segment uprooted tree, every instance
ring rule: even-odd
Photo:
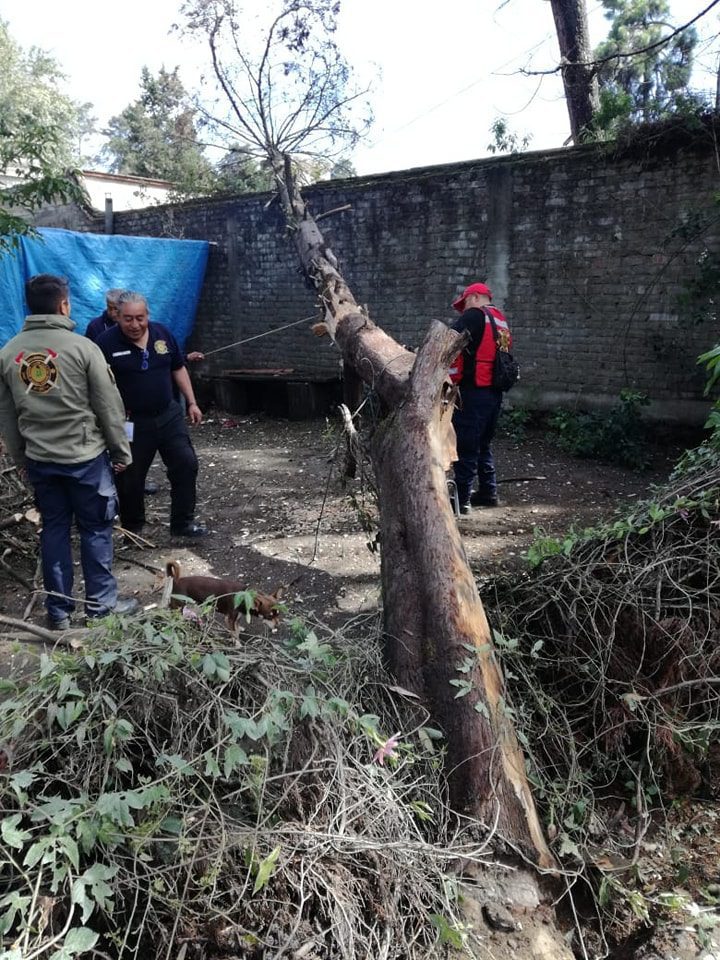
[[[496,827],[499,836],[543,868],[555,863],[546,845],[525,773],[525,764],[504,699],[504,682],[494,653],[490,630],[450,507],[445,472],[454,458],[454,435],[451,420],[455,394],[447,376],[448,367],[463,345],[463,338],[438,321],[432,322],[417,355],[407,350],[380,329],[358,305],[303,198],[296,179],[293,156],[325,154],[358,138],[361,128],[354,116],[363,103],[363,91],[351,87],[350,73],[332,38],[339,5],[327,0],[288,0],[277,10],[254,55],[250,50],[247,21],[231,0],[197,0],[185,6],[188,28],[207,39],[220,98],[211,117],[215,126],[268,162],[274,172],[279,200],[304,271],[318,293],[323,312],[321,327],[341,350],[348,379],[365,381],[378,397],[383,416],[372,437],[370,453],[378,487],[386,659],[398,682],[424,699],[447,733],[447,771],[452,805],[457,812]]]

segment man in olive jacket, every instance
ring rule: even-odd
[[[90,617],[104,616],[110,611],[129,613],[137,609],[136,600],[119,600],[112,570],[112,529],[118,501],[112,472],[122,472],[132,461],[126,430],[123,404],[101,350],[92,342],[73,333],[67,281],[45,273],[28,279],[24,289],[30,313],[21,331],[0,350],[0,427],[8,452],[32,483],[42,520],[41,553],[48,619],[51,629],[68,629],[74,607],[71,526],[74,515],[80,534],[81,563],[85,580],[86,614]]]

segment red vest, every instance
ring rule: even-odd
[[[512,345],[512,338],[506,318],[500,310],[494,306],[490,305],[482,308],[486,315],[486,319],[483,335],[475,354],[475,370],[474,385],[480,387],[488,387],[492,385],[493,368],[496,352],[496,347],[492,327],[487,315],[491,310],[497,329],[498,338],[501,342],[504,349],[510,350]],[[450,377],[453,383],[462,382],[466,357],[464,349],[455,360],[450,371]]]

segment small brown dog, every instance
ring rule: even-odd
[[[169,561],[166,565],[167,576],[173,580],[172,593],[189,598],[198,603],[202,603],[212,597],[216,598],[216,609],[225,615],[229,628],[234,631],[240,616],[249,614],[276,625],[280,615],[279,602],[284,588],[278,588],[274,594],[268,595],[247,591],[241,582],[205,576],[182,576],[180,565],[175,561]],[[248,612],[246,599],[242,598],[239,604],[235,606],[235,595],[246,592],[255,594]],[[183,606],[183,601],[173,596],[170,602],[173,607]]]

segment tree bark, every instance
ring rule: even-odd
[[[370,451],[378,486],[380,517],[381,565],[387,661],[399,683],[424,698],[448,735],[448,779],[453,809],[484,822],[540,866],[549,867],[555,863],[546,845],[525,774],[525,766],[503,698],[504,682],[494,654],[490,631],[450,505],[445,472],[455,458],[455,436],[451,421],[456,391],[448,379],[447,371],[465,339],[437,320],[433,322],[417,355],[400,346],[361,312],[337,267],[337,263],[291,182],[279,183],[281,200],[303,268],[315,284],[325,311],[325,327],[341,350],[344,360],[377,394],[386,413],[375,432]]]
[[[594,68],[585,65],[594,59],[590,41],[586,5],[585,0],[551,0],[552,8],[563,66],[562,75],[572,136],[575,143],[581,143],[584,133],[592,128],[593,115],[599,107],[598,83]]]

